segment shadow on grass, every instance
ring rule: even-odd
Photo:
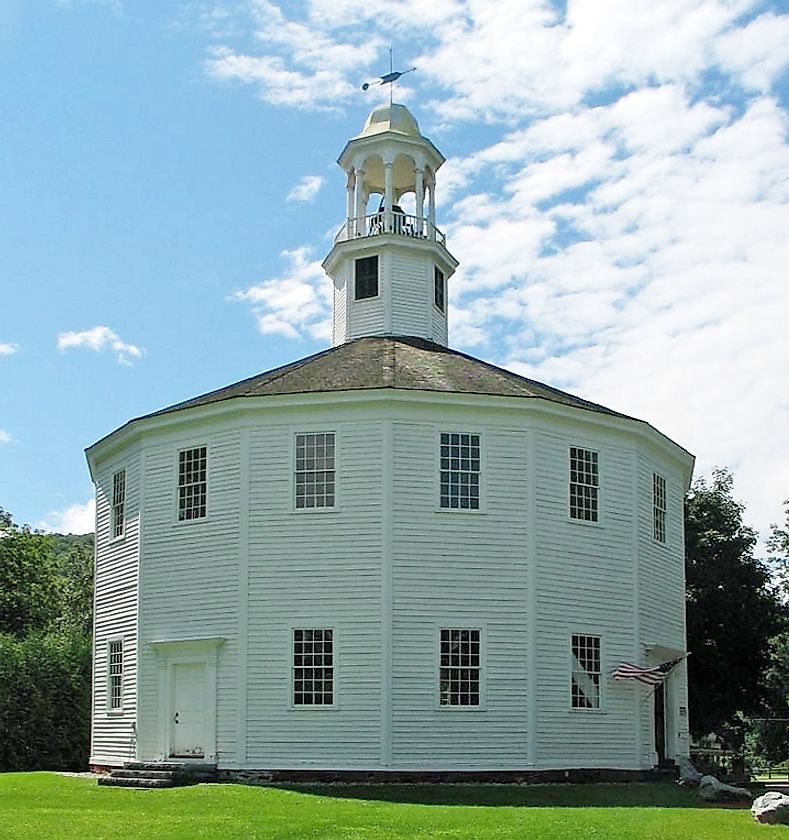
[[[292,784],[268,785],[278,789],[331,798],[448,806],[564,808],[710,808],[749,809],[752,800],[725,804],[709,804],[700,799],[695,789],[681,788],[672,783],[569,784],[524,785],[510,784],[421,784],[417,785],[397,784]],[[759,786],[753,786],[752,791],[755,797],[763,792]]]

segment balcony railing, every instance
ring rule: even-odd
[[[351,219],[342,227],[335,237],[334,244],[362,237],[370,237],[383,234],[389,234],[433,241],[446,246],[446,236],[427,219],[394,211],[388,213],[381,211],[366,216],[359,220]]]

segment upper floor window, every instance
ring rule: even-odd
[[[445,278],[443,273],[438,267],[434,267],[434,298],[435,306],[443,313],[445,309]]]
[[[440,706],[480,706],[480,680],[481,666],[480,629],[442,628],[440,632]]]
[[[368,257],[360,258],[355,261],[355,299],[360,300],[378,296],[378,256],[374,255]]]
[[[198,519],[206,517],[207,479],[207,447],[203,446],[179,451],[178,494],[178,517],[179,521]]]
[[[123,639],[115,639],[108,642],[107,652],[108,656],[108,691],[107,695],[108,709],[113,710],[118,710],[123,708]]]
[[[570,489],[569,496],[569,513],[571,518],[591,522],[597,522],[599,516],[598,501],[599,485],[599,476],[598,453],[594,451],[576,447],[570,447],[569,454],[569,471]]]
[[[465,433],[440,433],[440,507],[448,509],[472,509],[476,510],[480,508],[480,435]]]
[[[326,508],[335,506],[335,434],[331,432],[301,433],[296,435],[295,458],[295,508]]]
[[[601,668],[600,637],[591,635],[572,635],[571,702],[572,708],[600,708]]]
[[[662,543],[666,543],[666,516],[667,506],[666,479],[658,474],[653,472],[653,535],[655,540]]]
[[[111,537],[116,538],[120,537],[124,534],[125,515],[126,475],[126,470],[122,469],[114,473],[113,478],[112,494],[111,517]]]
[[[299,706],[316,706],[334,705],[334,662],[333,629],[293,629],[293,704]]]

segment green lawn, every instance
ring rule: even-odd
[[[0,774],[0,839],[5,840],[170,840],[177,838],[203,838],[301,840],[380,840],[399,837],[411,840],[481,839],[512,840],[619,840],[744,840],[748,838],[789,837],[789,827],[757,825],[752,819],[747,803],[741,808],[702,806],[695,793],[671,785],[505,786],[386,786],[283,788],[230,785],[205,785],[156,791],[98,787],[93,779],[63,777],[50,773]]]

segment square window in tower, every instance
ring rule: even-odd
[[[361,300],[378,296],[378,255],[368,257],[360,258],[355,261],[355,300]]]
[[[445,279],[444,274],[438,267],[434,267],[434,302],[436,307],[442,312],[444,312],[445,306]]]

